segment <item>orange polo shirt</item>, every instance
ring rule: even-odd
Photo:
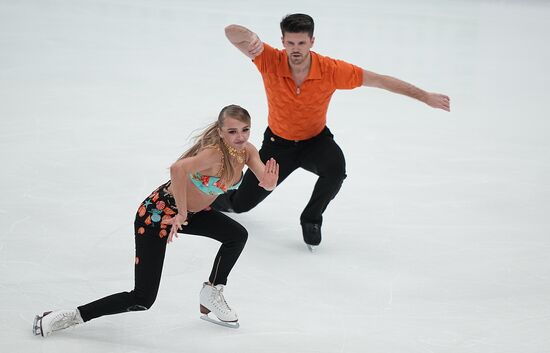
[[[336,89],[353,89],[362,85],[363,77],[363,72],[362,68],[343,61],[323,56],[311,51],[311,66],[308,76],[301,86],[297,87],[292,77],[286,51],[275,49],[264,42],[264,51],[252,60],[262,75],[267,97],[269,110],[268,125],[275,134],[287,140],[304,140],[318,135],[324,128],[326,124],[326,116],[330,100]]]

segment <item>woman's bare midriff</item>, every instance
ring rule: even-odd
[[[209,195],[204,193],[200,190],[193,184],[189,178],[186,178],[187,202],[187,212],[198,212],[203,210],[210,206],[214,201],[217,197],[217,195]],[[240,180],[241,176],[242,166],[236,174],[239,175],[237,179],[232,181],[231,185],[235,184]],[[173,196],[172,186],[171,184],[168,188],[168,190]]]

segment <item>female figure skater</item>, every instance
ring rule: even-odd
[[[241,182],[244,165],[254,172],[259,181],[259,185],[267,190],[273,190],[277,183],[279,167],[275,160],[271,159],[265,164],[261,161],[257,149],[248,142],[250,131],[250,115],[244,108],[231,104],[222,109],[216,122],[212,124],[197,138],[196,143],[170,167],[170,180],[153,191],[138,208],[134,224],[135,230],[135,283],[133,291],[114,294],[70,310],[59,310],[48,312],[34,319],[33,334],[47,337],[53,332],[106,315],[150,309],[155,301],[159,287],[166,247],[179,233],[206,236],[222,243],[215,258],[208,282],[204,283],[200,292],[200,310],[205,320],[235,328],[239,326],[236,311],[229,307],[223,295],[228,276],[244,248],[248,234],[245,228],[227,216],[209,207],[218,195],[237,188]],[[208,316],[211,311],[218,320]]]

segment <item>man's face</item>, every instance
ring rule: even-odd
[[[309,37],[308,33],[304,32],[298,33],[293,33],[285,32],[282,38],[282,44],[286,51],[289,58],[290,63],[294,65],[298,65],[302,64],[305,60],[309,58],[310,53],[309,52],[312,47],[314,43],[314,37]]]

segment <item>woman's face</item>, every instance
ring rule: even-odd
[[[220,135],[227,145],[236,149],[241,150],[243,149],[250,136],[250,126],[249,124],[227,116],[224,120],[223,125],[220,129]]]

